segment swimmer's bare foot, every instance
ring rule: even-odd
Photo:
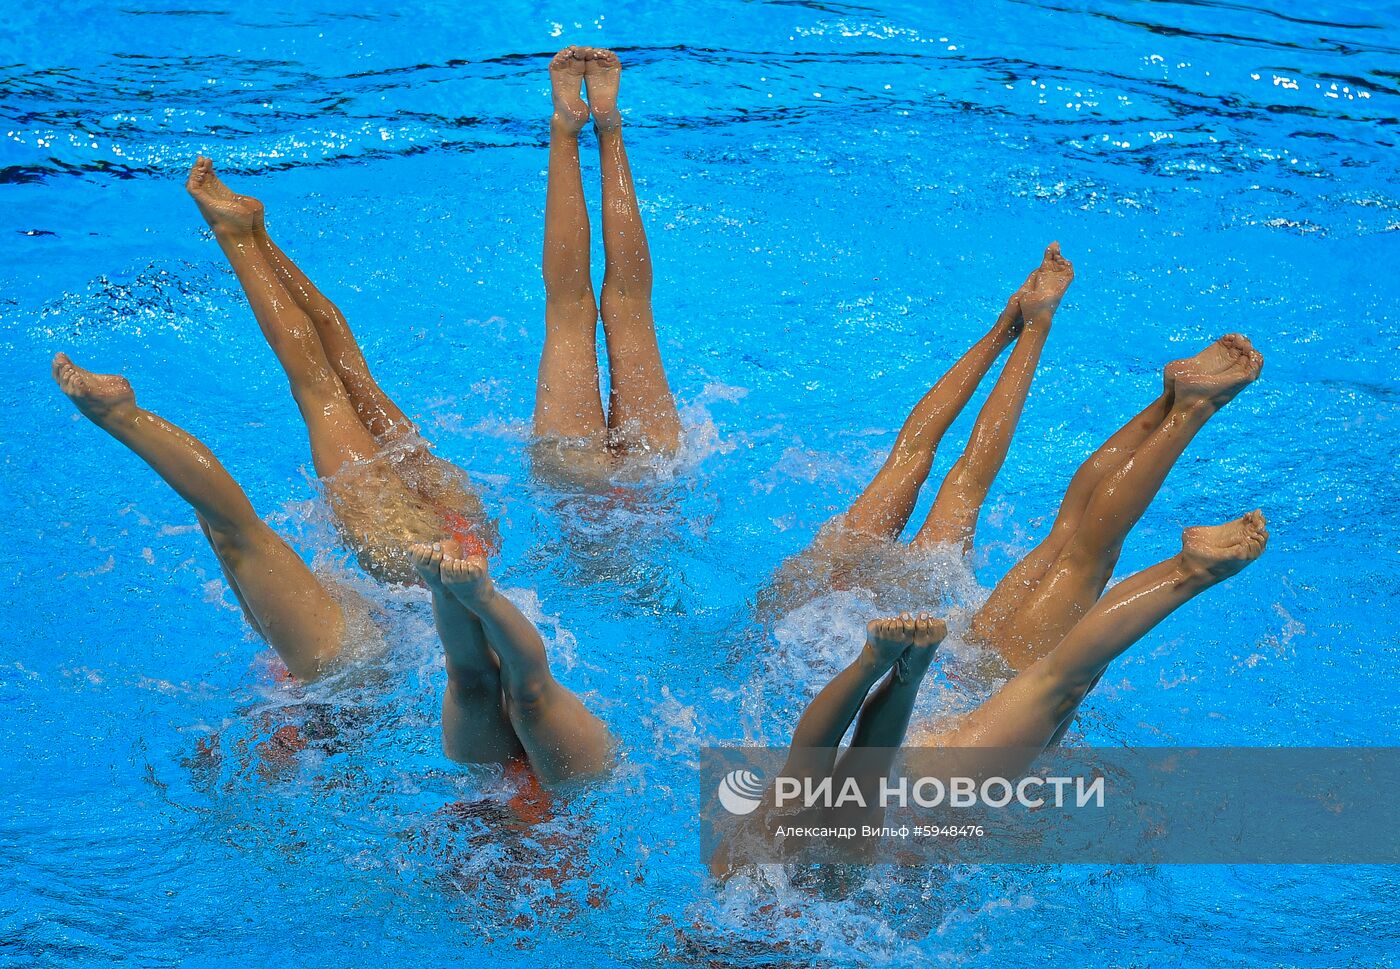
[[[1198,526],[1184,529],[1182,541],[1182,558],[1190,572],[1210,582],[1219,581],[1237,573],[1260,556],[1265,548],[1269,537],[1266,521],[1261,511],[1255,510],[1236,520],[1217,526]]]
[[[1218,373],[1205,373],[1183,372],[1174,379],[1174,407],[1188,407],[1202,405],[1215,409],[1222,407],[1259,376],[1264,360],[1263,356],[1251,347],[1238,355],[1234,362]]]
[[[419,543],[408,546],[408,555],[410,563],[429,589],[436,592],[446,591],[440,575],[441,564],[445,556],[455,558],[461,554],[455,541],[435,543]]]
[[[1191,375],[1212,375],[1221,373],[1238,363],[1241,358],[1255,350],[1250,342],[1243,334],[1227,334],[1195,355],[1170,362],[1164,369],[1164,390],[1173,393],[1177,379]]]
[[[1058,242],[1052,242],[1046,249],[1040,266],[1017,294],[1023,319],[1028,325],[1047,326],[1074,277],[1073,266],[1061,253]]]
[[[922,612],[916,618],[906,611],[897,618],[877,619],[867,623],[867,647],[878,664],[884,669],[895,668],[897,678],[902,682],[920,679],[927,670],[937,646],[946,637],[947,631],[945,623]]]
[[[579,52],[583,49],[571,46],[559,51],[551,61],[549,68],[554,108],[552,125],[557,129],[571,135],[577,135],[589,118],[589,107],[581,95],[586,62]]]
[[[1002,318],[1012,320],[1010,336],[1018,336],[1026,320],[1022,304],[1022,299],[1031,298],[1033,303],[1039,298],[1034,296],[1040,289],[1040,274],[1050,260],[1050,249],[1047,249],[1041,263],[1031,272],[1023,283],[1010,297],[1006,308],[1003,312]],[[1058,254],[1058,243],[1053,244],[1053,246]]]
[[[185,186],[208,224],[214,231],[236,234],[260,229],[264,223],[264,208],[261,202],[249,196],[236,194],[223,183],[214,172],[212,161],[208,157],[199,156],[190,171]]]
[[[52,360],[52,374],[61,391],[72,400],[82,414],[101,427],[136,410],[134,392],[128,381],[121,375],[96,374],[79,367],[64,353],[58,352]]]
[[[439,573],[443,586],[468,608],[476,610],[490,601],[496,594],[485,557],[478,555],[463,557],[443,554],[440,564]]]
[[[599,48],[585,48],[585,76],[589,105],[592,111],[596,130],[601,133],[615,131],[620,128],[622,119],[617,106],[621,67],[620,58],[610,50]]]

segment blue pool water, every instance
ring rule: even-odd
[[[803,703],[852,649],[855,629],[876,608],[932,603],[956,620],[1044,530],[1078,461],[1157,391],[1161,364],[1229,331],[1247,332],[1268,358],[1263,378],[1202,432],[1129,542],[1120,573],[1169,555],[1181,527],[1265,508],[1274,538],[1258,565],[1174,615],[1113,668],[1085,707],[1074,741],[1104,744],[1400,744],[1395,598],[1400,591],[1396,265],[1399,260],[1400,7],[1356,2],[817,3],[523,4],[370,3],[353,16],[317,5],[11,3],[0,43],[0,231],[4,652],[0,660],[0,963],[18,965],[831,965],[1400,965],[1396,873],[1386,868],[1004,868],[879,871],[846,903],[817,901],[770,881],[708,882],[696,855],[697,753],[714,742],[785,742]],[[378,376],[446,456],[469,468],[503,527],[502,582],[543,619],[558,672],[620,735],[624,759],[615,776],[535,828],[508,822],[508,787],[440,756],[436,710],[444,678],[424,592],[382,588],[355,574],[328,529],[286,383],[180,183],[195,154],[211,154],[235,187],[264,198],[276,236],[347,313]],[[661,485],[583,496],[532,482],[523,456],[542,332],[541,243],[548,54],[570,42],[620,50],[629,146],[655,255],[661,342],[689,430],[687,455]],[[763,629],[752,606],[767,577],[868,481],[914,399],[983,328],[1053,238],[1078,270],[969,567],[913,560],[885,588],[828,595]],[[379,605],[393,648],[364,682],[298,689],[274,681],[185,506],[137,461],[76,416],[46,375],[53,351],[130,375],[142,402],[203,436],[277,528]],[[930,714],[969,700],[936,673],[920,701]],[[951,463],[971,421],[971,407],[940,455],[935,475]]]

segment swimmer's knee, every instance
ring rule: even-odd
[[[1110,578],[1121,551],[1121,543],[1107,542],[1099,529],[1081,525],[1067,541],[1052,569],[1067,571],[1076,578],[1089,582],[1096,582]]]
[[[1041,664],[1041,674],[1050,705],[1052,718],[1062,720],[1074,712],[1083,702],[1097,681],[1097,675],[1085,675],[1081,673],[1062,670],[1055,664],[1052,658]]]
[[[951,541],[963,541],[974,527],[987,492],[965,486],[959,481],[950,488],[946,486],[941,489],[919,538],[928,544]]]
[[[1072,714],[1083,702],[1092,688],[1093,681],[1084,681],[1065,684],[1058,693],[1056,705],[1054,712],[1056,718],[1062,720]]]
[[[330,366],[328,360],[324,366],[317,360],[311,366],[294,375],[289,373],[289,384],[292,395],[303,413],[324,410],[328,404],[349,399],[344,384]]]
[[[530,675],[510,680],[504,684],[507,703],[513,714],[528,718],[541,714],[546,707],[556,686],[553,680],[546,676]]]
[[[498,698],[501,690],[500,674],[494,669],[488,669],[456,666],[448,664],[448,689],[459,698],[476,700],[483,697]]]
[[[599,304],[599,308],[603,316],[633,315],[649,309],[652,292],[652,281],[649,274],[636,274],[621,272],[605,273],[602,297]]]
[[[546,310],[547,318],[556,322],[579,325],[588,325],[596,323],[599,315],[599,308],[591,284],[585,283],[581,285],[563,284],[546,278]]]
[[[202,516],[201,521],[210,543],[226,566],[233,569],[250,555],[254,554],[269,543],[281,543],[280,536],[250,510],[246,516],[222,518],[215,516]]]

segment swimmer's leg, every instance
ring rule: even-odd
[[[293,675],[306,680],[316,678],[341,650],[345,623],[340,608],[298,555],[256,514],[243,491],[203,444],[181,429],[137,405],[129,383],[119,375],[97,375],[76,366],[62,352],[53,359],[53,374],[60,388],[89,420],[120,441],[152,467],[194,510],[236,594],[257,631],[275,649]]]
[[[1200,383],[1227,383],[1237,374],[1253,365],[1256,377],[1263,360],[1247,338],[1239,334],[1227,334],[1195,355],[1168,363],[1163,372],[1163,393],[1104,443],[1078,470],[1072,479],[1059,509],[1051,533],[1057,553],[1078,530],[1091,501],[1111,476],[1120,472],[1133,458],[1139,448],[1150,439],[1172,416],[1176,408],[1178,380],[1197,384],[1196,389],[1189,388],[1184,393],[1199,393]],[[1227,400],[1239,389],[1234,389],[1223,399]]]
[[[1074,529],[1036,587],[1015,608],[993,643],[1013,666],[1021,669],[1044,654],[1038,651],[1057,641],[1079,620],[1099,597],[1111,576],[1126,537],[1156,495],[1178,457],[1206,421],[1258,376],[1264,358],[1251,348],[1236,355],[1228,368],[1218,373],[1182,375],[1174,380],[1172,407],[1161,424],[1133,452],[1121,466],[1099,481]]]
[[[444,649],[448,681],[442,705],[442,739],[445,756],[462,763],[504,763],[525,754],[503,706],[499,662],[487,643],[485,632],[478,618],[446,589],[439,574],[443,557],[458,558],[461,550],[455,541],[435,545],[414,545],[409,550],[410,561],[431,592],[436,627]]]
[[[610,380],[608,425],[611,445],[619,451],[648,450],[674,452],[680,444],[680,421],[658,347],[651,300],[653,277],[650,253],[623,140],[622,119],[617,104],[621,65],[615,53],[607,50],[584,48],[586,85],[599,145],[602,188],[603,230],[606,264],[600,304],[607,346]]]
[[[341,310],[329,300],[271,238],[261,221],[255,229],[255,236],[269,265],[273,267],[284,289],[313,322],[330,365],[346,391],[359,420],[380,446],[395,446],[395,470],[405,483],[431,504],[474,518],[481,515],[481,502],[463,470],[432,453],[430,445],[419,436],[419,430],[375,380],[362,351]]]
[[[896,665],[910,648],[917,625],[921,636],[931,639],[943,624],[926,618],[915,621],[906,613],[897,619],[874,620],[867,624],[867,639],[858,658],[829,682],[808,705],[795,729],[783,775],[804,779],[819,779],[833,776],[841,741],[867,701],[867,695]]]
[[[1069,485],[1049,534],[1018,562],[997,585],[974,619],[973,630],[977,638],[990,642],[999,639],[998,629],[1035,588],[1077,527],[1084,510],[1097,487],[1109,474],[1118,469],[1145,439],[1162,424],[1171,409],[1172,393],[1165,393],[1114,434],[1080,466]]]
[[[555,680],[549,668],[544,644],[535,625],[495,589],[484,557],[450,558],[444,556],[439,573],[446,588],[480,619],[490,646],[498,658],[507,714],[533,768],[542,782],[549,783],[602,772],[609,765],[612,739],[603,723],[590,713],[576,695]]]
[[[249,197],[236,195],[219,181],[208,158],[200,158],[191,170],[186,187],[209,224],[245,292],[263,334],[284,369],[309,434],[313,461],[318,475],[331,478],[344,464],[372,457],[379,447],[361,422],[343,384],[330,365],[314,324],[283,287],[256,237],[263,220],[261,203]]]
[[[1248,340],[1240,334],[1230,334],[1217,341],[1195,356],[1172,362],[1164,369],[1164,393],[1116,432],[1080,466],[1067,488],[1050,533],[1004,577],[977,615],[973,628],[977,637],[989,641],[997,640],[996,626],[1015,609],[1034,589],[1078,527],[1088,503],[1104,480],[1123,466],[1145,440],[1163,424],[1172,409],[1177,378],[1193,374],[1204,375],[1217,374],[1229,368],[1244,354],[1252,350]]]
[[[535,436],[592,440],[601,449],[605,443],[606,425],[600,391],[597,352],[598,311],[590,275],[590,233],[579,162],[578,135],[588,117],[588,108],[580,96],[586,61],[571,47],[557,53],[550,66],[554,111],[551,121],[543,264],[546,293],[546,336],[538,373],[534,425]]]
[[[938,646],[947,634],[946,624],[923,613],[913,619],[907,613],[897,619],[877,620],[871,624],[872,634],[906,646],[899,659],[862,706],[850,747],[843,753],[833,773],[835,790],[842,790],[847,778],[855,777],[867,805],[874,809],[874,814],[859,813],[848,820],[851,824],[878,823],[884,811],[878,807],[878,784],[889,776],[896,750],[903,744],[918,691]]]
[[[377,441],[384,442],[417,431],[414,424],[380,386],[371,374],[363,353],[339,308],[323,294],[269,235],[261,220],[254,229],[255,238],[285,291],[312,321],[329,362],[347,393],[361,422]]]
[[[980,510],[1004,462],[1027,397],[1050,327],[1051,319],[1074,276],[1072,265],[1060,253],[1058,242],[1047,247],[1042,264],[1012,298],[1020,310],[1023,326],[1018,341],[978,416],[966,448],[943,481],[927,519],[912,542],[921,548],[944,543],[957,543],[970,552]]]
[[[910,651],[916,628],[921,628],[925,637],[941,639],[945,631],[941,622],[923,617],[916,621],[905,612],[899,619],[876,620],[867,623],[867,638],[857,659],[833,678],[808,705],[797,724],[781,776],[815,784],[834,776],[841,741],[859,713],[866,720],[862,705],[869,706],[866,695],[899,663],[908,670],[910,662],[901,659]],[[742,853],[742,845],[752,835],[745,826],[755,826],[771,839],[784,818],[796,818],[805,812],[786,803],[779,804],[776,785],[769,786],[755,814],[723,840],[707,863],[712,874],[721,879],[728,878],[740,865],[736,856]],[[873,713],[867,724],[867,735],[883,740],[888,735],[899,715],[891,706],[889,718]],[[822,825],[847,822],[836,810],[819,807],[811,810]]]
[[[938,738],[938,746],[1042,750],[1070,719],[1094,683],[1110,663],[1179,606],[1237,572],[1261,555],[1268,538],[1263,516],[1257,511],[1221,526],[1189,528],[1183,534],[1183,552],[1121,582],[1099,601],[1055,646],[972,713],[957,729]]]
[[[916,405],[901,429],[891,453],[876,476],[844,516],[844,529],[873,537],[894,539],[902,532],[917,501],[919,491],[930,473],[936,448],[1000,353],[1015,340],[1020,326],[1020,315],[1016,302],[1009,302],[990,331],[973,345]]]
[[[873,634],[895,643],[903,643],[906,648],[887,677],[866,701],[861,710],[852,741],[852,747],[897,747],[903,742],[913,704],[924,676],[928,670],[938,646],[947,635],[946,625],[940,620],[922,613],[916,618],[906,613],[897,619],[875,620]]]

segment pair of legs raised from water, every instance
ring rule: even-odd
[[[504,763],[523,754],[542,782],[549,783],[598,772],[607,765],[612,742],[607,729],[573,693],[553,679],[543,641],[535,625],[496,589],[481,556],[464,557],[454,541],[412,547],[412,562],[431,591],[435,624],[445,650],[448,679],[442,713],[444,751],[455,761],[475,763]]]
[[[912,540],[917,547],[952,542],[970,548],[980,510],[1005,459],[1058,305],[1073,279],[1073,267],[1054,242],[1046,249],[1042,262],[1011,297],[993,325],[920,400],[906,420],[884,465],[842,518],[836,533],[851,538],[897,539],[904,531],[930,470],[939,444],[995,361],[1009,345],[1015,347],[980,412],[965,451],[945,477],[926,520]]]
[[[1073,279],[1073,267],[1054,242],[1045,251],[1042,262],[1008,300],[990,330],[971,347],[916,404],[899,431],[894,446],[875,477],[844,514],[830,521],[807,550],[785,563],[771,587],[760,596],[760,613],[770,616],[786,610],[842,581],[842,573],[856,566],[875,543],[896,541],[903,534],[931,470],[938,446],[997,359],[1009,347],[1015,347],[979,413],[966,449],[943,480],[928,516],[910,544],[922,548],[953,542],[970,551],[981,508],[1004,462],[1057,308]]]
[[[996,752],[996,770],[1009,775],[1025,770],[1037,754],[1057,738],[1108,665],[1179,606],[1248,565],[1262,553],[1268,538],[1263,515],[1257,511],[1221,526],[1187,528],[1180,553],[1121,582],[1089,608],[1064,636],[1032,644],[1040,657],[947,732],[915,737],[920,745]],[[877,784],[889,774],[896,749],[904,742],[919,686],[947,629],[939,619],[906,615],[869,622],[866,642],[858,658],[824,687],[799,719],[782,776],[803,779],[833,778],[837,792],[853,777],[870,805],[877,804]],[[712,870],[721,877],[733,871],[734,861],[723,845],[711,861]],[[840,745],[854,720],[855,728],[850,747],[842,753]],[[760,823],[774,824],[772,813],[760,817]],[[879,823],[872,815],[864,823]]]
[[[278,247],[266,229],[262,204],[252,197],[235,194],[218,179],[209,160],[201,157],[191,171],[186,184],[241,285],[263,335],[285,373],[308,434],[314,468],[323,482],[338,525],[369,573],[385,581],[410,582],[416,579],[404,549],[413,542],[458,537],[480,542],[489,541],[475,534],[484,523],[481,503],[460,469],[433,456],[411,421],[375,381],[343,314]]]
[[[1164,393],[1124,425],[1082,464],[1069,484],[1049,534],[1008,572],[973,619],[972,635],[996,648],[1013,668],[1025,670],[1057,645],[1098,601],[1112,575],[1127,536],[1161,488],[1173,465],[1206,422],[1259,375],[1264,360],[1244,336],[1233,334],[1221,338],[1195,356],[1173,362],[1164,369]]]
[[[618,97],[621,63],[612,51],[572,46],[556,54],[550,66],[554,111],[551,119],[543,265],[546,294],[546,337],[538,375],[534,427],[537,438],[580,441],[595,453],[675,452],[680,443],[680,422],[660,356],[652,311],[652,263],[624,143]],[[606,264],[600,300],[595,299],[590,267],[590,230],[579,161],[579,136],[591,114],[598,142],[602,191],[602,225]],[[606,417],[601,394],[596,331],[601,310],[606,345],[610,387]]]

